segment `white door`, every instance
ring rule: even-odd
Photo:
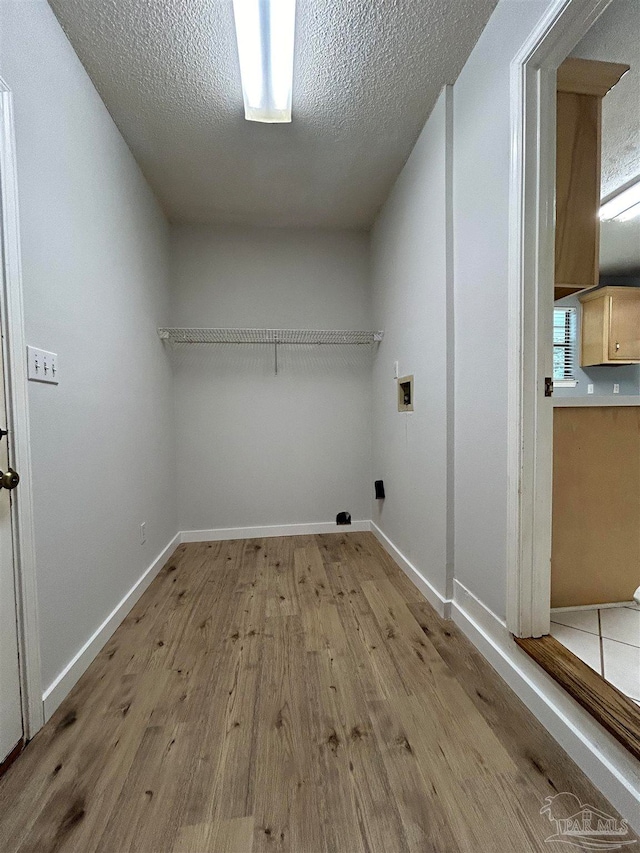
[[[21,707],[16,610],[16,600],[14,574],[12,534],[10,511],[11,491],[0,487],[0,764],[23,738],[23,728]],[[6,421],[2,346],[0,349],[0,426],[4,429]],[[0,438],[0,470],[5,474],[9,466],[7,436]]]

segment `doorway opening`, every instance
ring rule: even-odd
[[[553,504],[551,574],[551,635],[629,699],[640,703],[640,609],[633,599],[640,582],[640,206],[636,215],[624,207],[628,188],[640,183],[640,165],[635,151],[640,143],[640,13],[624,0],[613,0],[558,70],[554,342]]]
[[[584,356],[577,353],[575,339],[581,329],[582,305],[572,305],[571,294],[600,284],[597,263],[600,163],[589,179],[597,198],[586,213],[585,199],[567,199],[568,186],[584,188],[588,182],[565,174],[559,151],[569,135],[573,146],[565,163],[574,169],[582,159],[576,157],[577,130],[584,116],[576,106],[592,111],[584,122],[599,146],[601,133],[595,100],[589,107],[581,100],[593,84],[592,67],[581,66],[574,60],[564,62],[611,3],[594,0],[563,0],[553,5],[512,65],[512,124],[513,146],[511,240],[510,322],[510,528],[508,571],[508,628],[528,652],[624,743],[624,731],[632,731],[630,750],[640,749],[640,715],[636,706],[553,638],[551,606],[560,586],[551,563],[559,564],[559,512],[565,519],[569,514],[558,493],[558,470],[554,479],[554,430],[570,407],[559,404],[557,396],[577,394],[577,368]],[[566,230],[563,215],[569,209],[571,226],[593,231],[593,251],[575,251],[575,236]],[[569,88],[580,85],[573,104],[562,114],[558,92]],[[557,246],[565,241],[575,257],[560,260],[573,269],[558,276],[559,264]],[[600,99],[624,73],[624,68],[610,68]],[[581,264],[590,269],[578,271],[580,287],[570,277]],[[555,407],[551,380],[557,381]],[[582,72],[582,82],[576,82],[576,72]]]

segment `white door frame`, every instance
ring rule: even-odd
[[[556,70],[612,0],[554,0],[511,65],[511,166],[508,305],[509,327],[508,396],[508,514],[507,553],[507,628],[518,637],[538,637],[550,632],[550,608],[553,417],[552,400],[544,396],[544,379],[552,374],[552,318],[554,277]]]
[[[12,494],[12,518],[22,709],[25,741],[29,739],[44,725],[36,580],[35,541],[33,518],[32,487],[26,353],[21,265],[16,153],[12,96],[9,88],[0,77],[0,224],[1,230],[0,261],[0,317],[5,368],[7,423],[10,460],[20,476],[20,484]]]

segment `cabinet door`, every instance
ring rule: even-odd
[[[629,294],[617,293],[610,296],[609,359],[625,361],[640,360],[640,290],[632,288]]]

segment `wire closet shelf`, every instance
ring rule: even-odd
[[[248,329],[210,328],[158,328],[159,337],[174,345],[187,344],[268,344],[274,347],[274,372],[278,376],[278,348],[282,345],[372,345],[383,340],[383,331],[340,330]]]
[[[383,331],[339,330],[249,329],[209,328],[159,328],[158,333],[161,338],[175,344],[269,344],[274,345],[287,344],[310,345],[370,345],[383,339]]]

